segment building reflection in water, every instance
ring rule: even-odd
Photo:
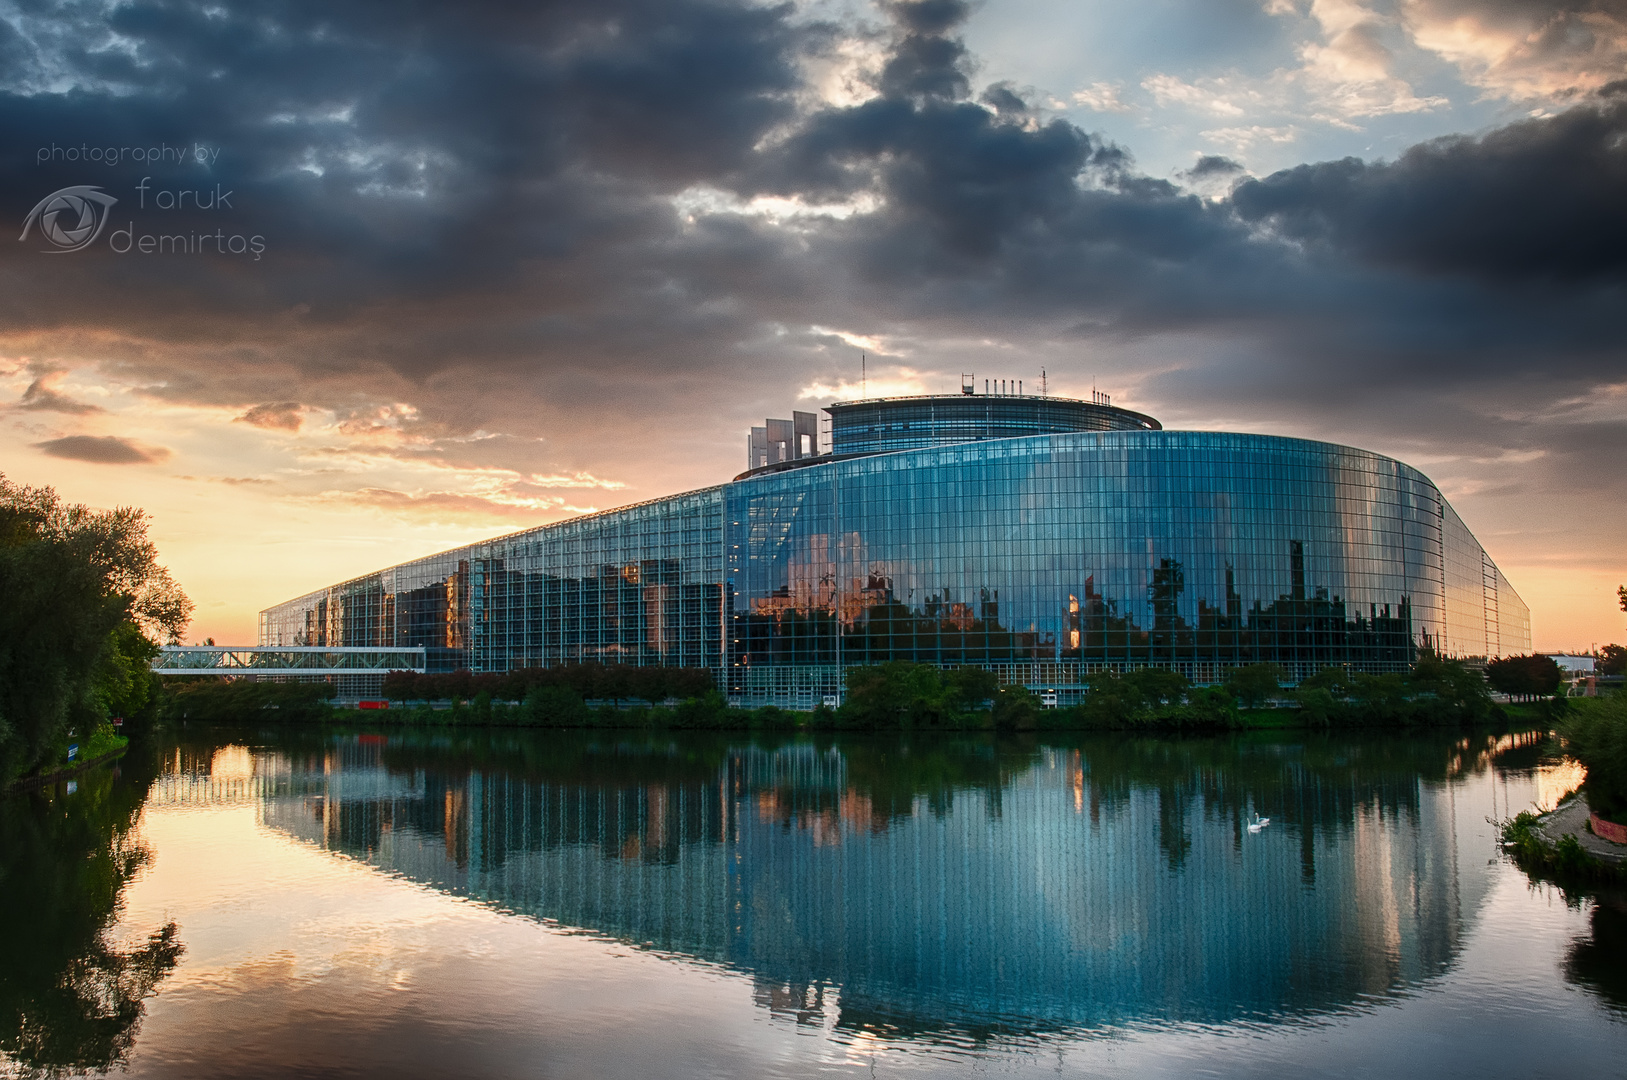
[[[750,973],[762,1005],[805,1022],[913,1034],[1087,1028],[1110,1024],[1292,1019],[1350,1007],[1431,979],[1454,957],[1488,880],[1459,849],[1459,823],[1485,811],[1458,808],[1447,777],[1475,755],[1466,744],[1436,743],[1423,754],[1378,743],[1245,744],[1227,740],[1086,742],[1081,748],[998,748],[991,742],[793,744],[772,749],[716,743],[707,752],[585,741],[556,763],[449,768],[445,743],[344,739],[304,758],[271,753],[257,759],[264,824],[414,881],[555,924]],[[1274,820],[1257,835],[1246,829],[1256,811]]]

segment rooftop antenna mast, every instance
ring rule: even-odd
[[[861,396],[867,397],[867,358],[865,353],[861,351]]]
[[[1042,397],[1048,396],[1048,386],[1046,369],[1042,368]]]

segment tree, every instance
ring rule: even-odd
[[[1555,692],[1562,678],[1562,672],[1558,664],[1549,657],[1538,654],[1510,656],[1491,661],[1486,665],[1485,678],[1494,690],[1514,697],[1548,696]]]
[[[1154,708],[1164,705],[1175,705],[1181,703],[1192,686],[1189,681],[1179,672],[1168,669],[1148,667],[1135,670],[1123,676],[1124,681],[1134,694],[1139,695],[1148,706]]]
[[[1627,701],[1620,694],[1604,698],[1580,701],[1558,728],[1568,753],[1586,767],[1585,791],[1590,807],[1607,820],[1620,822],[1627,818]]]
[[[1247,707],[1256,708],[1278,693],[1287,673],[1280,665],[1273,663],[1256,663],[1232,668],[1224,684],[1227,691]]]
[[[1001,693],[993,673],[970,667],[944,671],[932,665],[891,660],[882,664],[849,668],[844,674],[848,694],[839,712],[843,724],[873,728],[962,726],[970,713],[981,711],[987,701],[994,699],[998,708]],[[1007,706],[1018,710],[1016,717],[1025,706],[1015,698]]]
[[[1599,674],[1606,675],[1620,675],[1627,674],[1627,649],[1618,644],[1608,644],[1599,650],[1596,669]]]
[[[1002,731],[1030,731],[1036,727],[1041,708],[1040,699],[1020,683],[1000,688],[994,699],[992,718],[996,729]]]
[[[156,560],[156,550],[148,538],[146,514],[133,507],[102,511],[62,503],[53,489],[12,485],[0,474],[0,622],[0,787],[18,775],[58,760],[72,731],[85,738],[109,717],[109,709],[142,703],[151,686],[139,670],[157,640],[179,640],[193,605]]]

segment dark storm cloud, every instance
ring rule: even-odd
[[[1483,418],[1507,399],[1552,401],[1622,375],[1623,104],[1602,98],[1478,137],[1425,143],[1392,162],[1327,162],[1240,184],[1230,199],[1210,200],[1138,172],[1128,151],[1045,113],[1009,83],[980,88],[958,31],[968,6],[947,0],[884,5],[892,24],[880,31],[806,23],[793,8],[722,0],[610,0],[431,6],[272,2],[32,7],[0,36],[6,151],[0,162],[0,213],[21,216],[55,186],[101,182],[116,198],[115,229],[264,238],[263,259],[228,253],[47,255],[16,243],[0,249],[0,325],[18,353],[46,344],[63,362],[98,360],[162,400],[232,405],[246,422],[292,429],[303,407],[332,410],[347,434],[410,429],[421,439],[402,452],[466,459],[471,432],[501,432],[533,470],[547,470],[539,455],[592,444],[639,453],[651,417],[754,408],[839,369],[826,327],[911,340],[928,370],[942,341],[989,341],[1038,358],[1132,349],[1137,340],[1200,333],[1208,344],[1185,360],[1161,359],[1146,384],[1167,403],[1309,417],[1365,407],[1375,384],[1429,412],[1437,426],[1507,448]],[[807,72],[839,59],[844,36],[880,44],[865,100],[837,106],[818,98]],[[135,168],[38,159],[40,147],[186,147],[219,156]],[[231,192],[231,208],[160,210],[136,182],[150,173],[154,190]],[[766,196],[851,211],[784,223],[729,208]],[[1210,182],[1237,172],[1235,162],[1202,158],[1185,180]]]
[[[1185,175],[1194,179],[1204,179],[1216,177],[1234,176],[1243,173],[1246,169],[1239,163],[1221,155],[1202,155]]]
[[[1573,109],[1555,117],[1513,124],[1478,138],[1450,137],[1411,147],[1394,163],[1369,163],[1355,159],[1300,166],[1261,180],[1246,180],[1233,192],[1233,203],[1246,221],[1268,223],[1284,236],[1402,269],[1431,274],[1459,274],[1495,280],[1620,281],[1627,266],[1627,98],[1610,97],[1592,106]]]
[[[81,436],[63,437],[35,444],[36,448],[50,456],[97,464],[128,464],[153,463],[165,460],[173,454],[167,448],[150,446],[116,436]]]

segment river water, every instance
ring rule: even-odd
[[[1210,739],[908,737],[809,741],[709,735],[601,735],[458,730],[414,733],[190,728],[169,733],[110,767],[0,806],[0,1071],[126,1070],[137,1077],[735,1077],[1036,1075],[1606,1077],[1627,1076],[1627,903],[1537,887],[1502,857],[1490,819],[1553,803],[1580,779],[1574,766],[1542,763],[1537,735],[1245,736]]]

